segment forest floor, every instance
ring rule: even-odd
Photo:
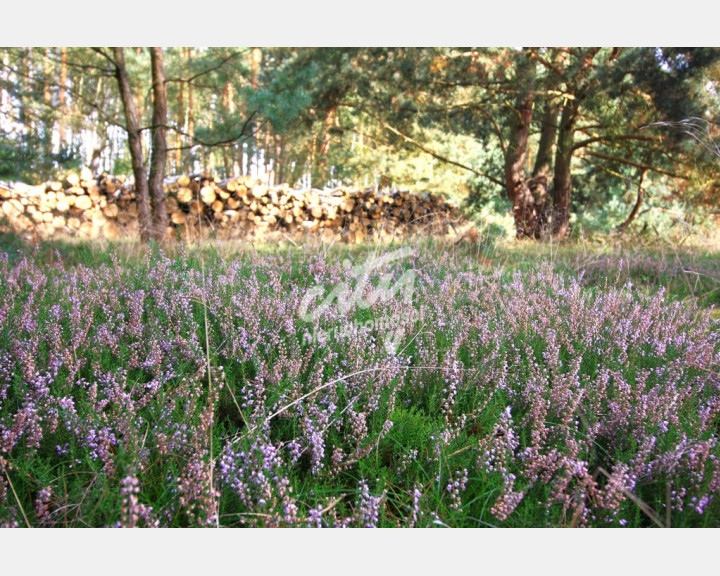
[[[0,236],[0,525],[15,526],[717,526],[720,515],[720,254],[715,247],[644,243],[634,239],[559,244],[411,241],[396,244],[348,246],[322,243],[254,245],[224,242],[144,248],[135,243],[45,242],[32,248],[9,234]]]

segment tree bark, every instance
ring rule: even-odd
[[[558,102],[546,101],[544,108],[540,140],[532,176],[528,183],[534,199],[539,220],[535,237],[538,238],[546,232],[548,221],[549,182],[552,171],[552,156],[556,138],[559,107]]]
[[[194,144],[193,140],[194,136],[195,121],[194,110],[194,101],[193,86],[192,82],[188,82],[187,86],[188,88],[188,108],[187,115],[188,113],[187,131],[191,144]],[[190,172],[194,170],[191,154],[185,155],[187,166],[186,171]],[[187,66],[190,67],[192,60],[192,48],[187,48],[186,56],[187,62]]]
[[[152,143],[150,171],[148,185],[152,207],[152,237],[159,242],[164,240],[167,227],[167,213],[163,183],[165,172],[167,153],[166,124],[167,120],[167,93],[164,70],[162,48],[151,48],[151,63],[153,87]]]
[[[553,184],[553,235],[561,239],[565,237],[569,229],[569,220],[570,202],[572,185],[571,166],[575,125],[578,109],[577,100],[571,100],[565,106],[562,113],[560,122],[555,160],[555,166]]]
[[[60,71],[59,104],[60,116],[58,122],[58,134],[61,148],[65,146],[66,142],[65,140],[66,136],[65,124],[68,110],[66,100],[67,100],[66,93],[68,72],[67,59],[67,48],[63,46],[60,50],[61,58]]]
[[[134,97],[127,73],[124,56],[124,48],[113,48],[115,73],[125,114],[131,160],[135,182],[135,188],[138,207],[138,217],[140,229],[141,241],[146,242],[150,239],[152,226],[148,187],[147,173],[145,169],[140,126]]]
[[[527,148],[530,123],[532,119],[532,97],[528,97],[525,101],[521,103],[521,108],[517,112],[517,118],[513,128],[513,133],[509,141],[505,162],[505,178],[508,195],[513,205],[513,212],[516,228],[517,238],[534,237],[534,214],[535,210],[533,197],[527,182],[524,168],[527,155]]]
[[[517,81],[524,89],[518,96],[511,120],[511,132],[507,145],[505,155],[505,184],[508,196],[513,205],[513,213],[515,222],[517,238],[534,238],[538,232],[538,216],[533,195],[528,185],[525,170],[534,102],[533,86],[534,82],[534,63],[524,54],[517,67]]]
[[[175,173],[179,174],[183,172],[183,155],[182,153],[183,139],[181,131],[186,131],[184,104],[184,80],[179,82],[178,107],[178,117],[177,124],[179,128],[176,134],[175,168]]]
[[[51,104],[51,100],[50,79],[52,74],[52,70],[50,56],[50,48],[46,48],[45,51],[43,61],[43,71],[44,75],[43,90],[43,95],[44,103],[49,106]]]
[[[21,130],[28,138],[32,128],[28,120],[26,112],[27,105],[25,95],[32,93],[31,84],[31,60],[26,47],[18,52],[19,59],[18,68],[19,72],[17,81],[19,89],[18,108],[18,117],[19,121],[22,126]],[[24,140],[21,145],[24,147],[28,147],[28,141]]]
[[[553,184],[553,221],[552,228],[554,236],[561,239],[568,234],[572,184],[571,165],[574,150],[574,135],[581,102],[585,97],[588,87],[585,76],[592,67],[595,55],[599,52],[601,48],[589,48],[579,59],[579,67],[566,91],[566,101],[562,112],[558,131]]]
[[[284,148],[284,142],[282,136],[278,134],[276,141],[276,176],[279,184],[285,182],[286,162],[286,156]]]

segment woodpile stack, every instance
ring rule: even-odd
[[[28,233],[42,237],[64,234],[92,238],[103,237],[114,239],[126,234],[133,235],[138,233],[137,210],[130,186],[122,187],[123,178],[114,178],[115,189],[124,192],[125,204],[121,203],[119,196],[106,193],[89,170],[83,169],[79,174],[69,173],[64,180],[50,181],[33,187],[23,183],[0,184],[0,215],[4,216],[15,232]]]
[[[330,190],[295,190],[286,185],[269,187],[252,178],[243,177],[220,180],[208,174],[171,176],[164,181],[170,225],[168,235],[211,235],[228,238],[259,237],[274,232],[297,238],[310,232],[341,238],[344,242],[357,243],[369,238],[383,239],[419,233],[444,236],[452,224],[461,218],[457,210],[438,195],[416,195],[405,191],[349,190],[341,188]],[[41,237],[66,234],[89,238],[104,237],[110,239],[139,235],[135,190],[126,178],[104,175],[95,179],[88,169],[78,174],[70,174],[62,181],[51,181],[37,186],[0,184],[0,212],[16,232],[36,234]]]

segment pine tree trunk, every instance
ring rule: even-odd
[[[565,237],[569,229],[570,198],[572,187],[571,164],[572,158],[575,122],[577,113],[577,106],[576,101],[569,101],[564,108],[561,118],[558,136],[553,184],[553,235],[561,239]]]
[[[182,151],[183,141],[183,137],[180,131],[186,131],[184,104],[184,82],[181,80],[179,84],[178,107],[178,111],[177,124],[179,129],[176,135],[175,166],[175,173],[179,174],[183,172],[183,161],[182,163],[183,156]]]
[[[67,62],[67,48],[62,46],[61,50],[60,80],[59,93],[59,103],[60,117],[58,123],[58,133],[61,148],[65,146],[65,119],[67,115],[66,92],[68,71]]]
[[[11,76],[10,69],[9,51],[4,51],[2,58],[2,70],[0,73],[0,79],[3,81],[0,84],[0,105],[4,110],[10,108],[10,93],[7,87],[11,86]],[[5,129],[5,120],[4,116],[0,121],[2,121],[2,128]]]
[[[600,48],[588,48],[582,58],[579,69],[575,74],[567,91],[571,96],[567,97],[561,116],[558,131],[553,184],[553,235],[560,239],[566,237],[569,230],[569,222],[572,186],[571,166],[574,149],[574,135],[581,102],[586,96],[588,86],[586,80],[586,75],[592,68],[594,56],[599,52]]]
[[[258,79],[260,64],[262,61],[262,52],[261,48],[255,47],[251,49],[251,85],[253,89],[257,89],[258,85]]]
[[[43,72],[44,76],[43,87],[43,100],[46,105],[50,105],[52,100],[51,96],[50,83],[50,78],[52,74],[51,64],[50,57],[50,49],[46,47],[43,60]]]
[[[558,103],[553,102],[546,102],[542,122],[541,135],[532,176],[529,186],[535,202],[539,220],[535,235],[537,239],[546,231],[548,218],[549,182],[552,171],[552,155],[557,133],[557,124],[559,109]]]
[[[135,187],[138,209],[138,217],[140,229],[141,241],[146,242],[150,239],[152,226],[148,187],[147,173],[145,169],[140,126],[134,98],[127,73],[124,56],[124,48],[113,48],[116,77],[125,114],[131,160],[135,182]]]
[[[247,143],[247,174],[255,177],[259,176],[259,145],[258,130],[254,121],[250,123],[250,134]],[[262,50],[255,46],[251,51],[251,88],[255,91],[258,87],[258,79],[261,60],[262,62]]]
[[[526,161],[530,122],[532,118],[532,98],[528,96],[517,114],[517,119],[513,128],[513,133],[508,146],[505,162],[505,178],[508,195],[513,205],[513,213],[515,221],[517,238],[521,238],[534,236],[532,228],[531,217],[534,202],[529,188],[526,181],[524,165]]]
[[[187,132],[189,136],[191,145],[193,145],[195,123],[194,112],[194,103],[193,86],[191,82],[188,82],[188,123]],[[186,155],[187,169],[188,173],[195,168],[189,164],[191,161],[190,154]],[[187,54],[188,65],[189,67],[192,60],[192,48],[187,48]]]
[[[164,240],[167,227],[167,212],[163,185],[167,156],[166,124],[167,118],[167,92],[164,72],[162,48],[151,48],[151,60],[153,91],[152,146],[150,172],[148,184],[152,204],[153,238],[159,242]]]
[[[276,177],[279,184],[285,182],[285,169],[286,157],[283,145],[283,140],[282,136],[278,136],[276,144]]]
[[[532,87],[534,83],[534,63],[524,57],[518,64],[517,77],[523,91],[518,96],[511,120],[511,132],[505,153],[505,179],[507,194],[513,205],[513,211],[517,238],[533,238],[537,235],[538,223],[538,216],[533,195],[528,185],[525,169],[528,150],[528,143],[533,112],[534,98]]]
[[[21,126],[21,134],[24,131],[29,132],[28,120],[26,116],[26,103],[25,96],[31,93],[31,89],[29,80],[30,72],[30,61],[26,52],[24,55],[22,48],[18,53],[19,60],[18,65],[17,83],[18,87],[18,119]],[[21,146],[25,147],[28,145],[27,140],[21,141]]]

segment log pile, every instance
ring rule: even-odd
[[[194,237],[211,234],[216,237],[233,238],[261,237],[275,231],[296,239],[309,232],[338,237],[346,242],[357,243],[369,238],[383,239],[419,233],[445,235],[452,223],[461,219],[458,211],[439,195],[415,195],[406,191],[350,190],[339,188],[331,190],[295,190],[286,185],[270,187],[255,179],[244,177],[221,180],[208,174],[171,176],[164,181],[169,224],[168,235]],[[116,239],[125,236],[133,237],[139,234],[137,201],[132,183],[123,177],[104,174],[96,178],[85,168],[80,174],[68,174],[64,180],[50,181],[37,186],[0,183],[0,212],[16,232],[48,237],[61,234],[92,238]]]

